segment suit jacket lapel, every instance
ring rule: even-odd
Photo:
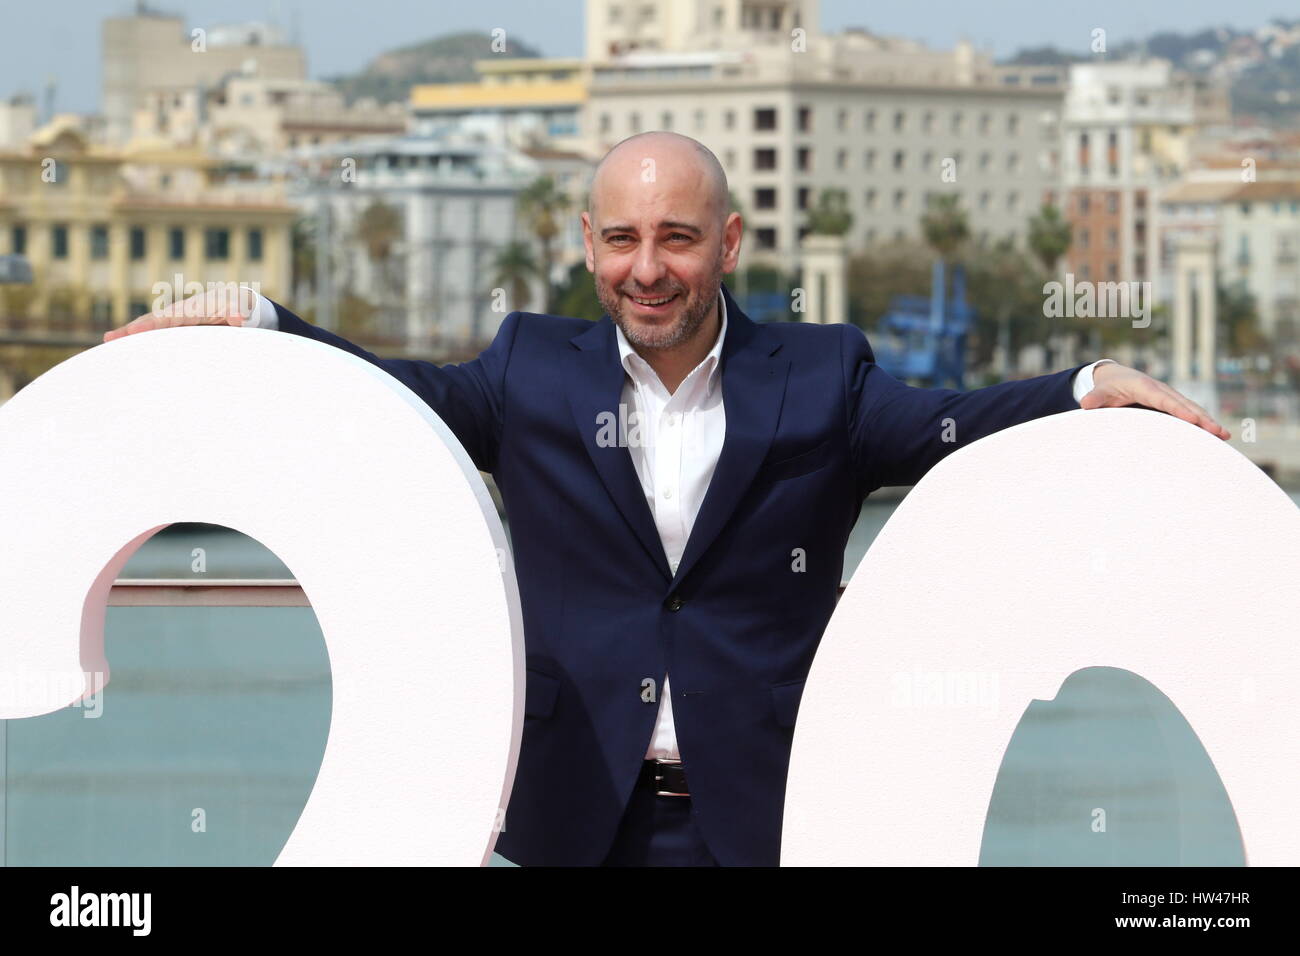
[[[741,311],[724,285],[722,289],[728,309],[728,328],[722,351],[720,376],[726,420],[723,448],[673,581],[674,587],[684,578],[717,537],[734,512],[771,445],[783,402],[790,361],[777,355],[782,344],[764,326],[753,322]]]
[[[725,437],[722,451],[675,576],[671,573],[656,526],[627,447],[621,444],[603,446],[597,442],[602,414],[612,414],[618,420],[625,370],[620,362],[613,320],[606,316],[570,340],[576,347],[566,385],[570,407],[589,455],[613,501],[666,580],[679,582],[707,549],[733,513],[770,446],[782,406],[790,361],[775,357],[781,345],[763,326],[755,323],[742,313],[724,284],[722,291],[728,308],[728,328],[721,355],[720,377],[726,418]]]
[[[616,436],[623,435],[622,421],[635,410],[630,408],[620,416],[620,405],[626,372],[620,361],[613,321],[607,315],[569,341],[576,346],[566,384],[569,402],[575,421],[593,464],[612,499],[666,581],[671,577],[668,562],[628,448],[623,444],[601,445],[598,440],[604,416],[615,415]]]

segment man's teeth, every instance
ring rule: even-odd
[[[635,297],[631,297],[639,304],[649,306],[663,304],[671,300],[675,295],[656,299],[644,299]]]

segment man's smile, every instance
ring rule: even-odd
[[[680,296],[680,292],[667,296],[646,297],[634,296],[624,293],[625,297],[632,301],[640,312],[651,314],[661,314],[667,311]]]

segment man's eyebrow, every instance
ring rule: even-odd
[[[659,224],[658,229],[672,229],[688,231],[701,236],[703,231],[697,226],[690,223],[675,221],[664,221]],[[630,225],[618,224],[604,227],[600,233],[601,237],[605,238],[614,233],[636,233],[636,228]]]

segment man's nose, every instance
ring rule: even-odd
[[[652,290],[661,279],[665,273],[664,265],[659,256],[657,245],[653,243],[643,243],[638,250],[632,270],[632,277],[642,290]]]

